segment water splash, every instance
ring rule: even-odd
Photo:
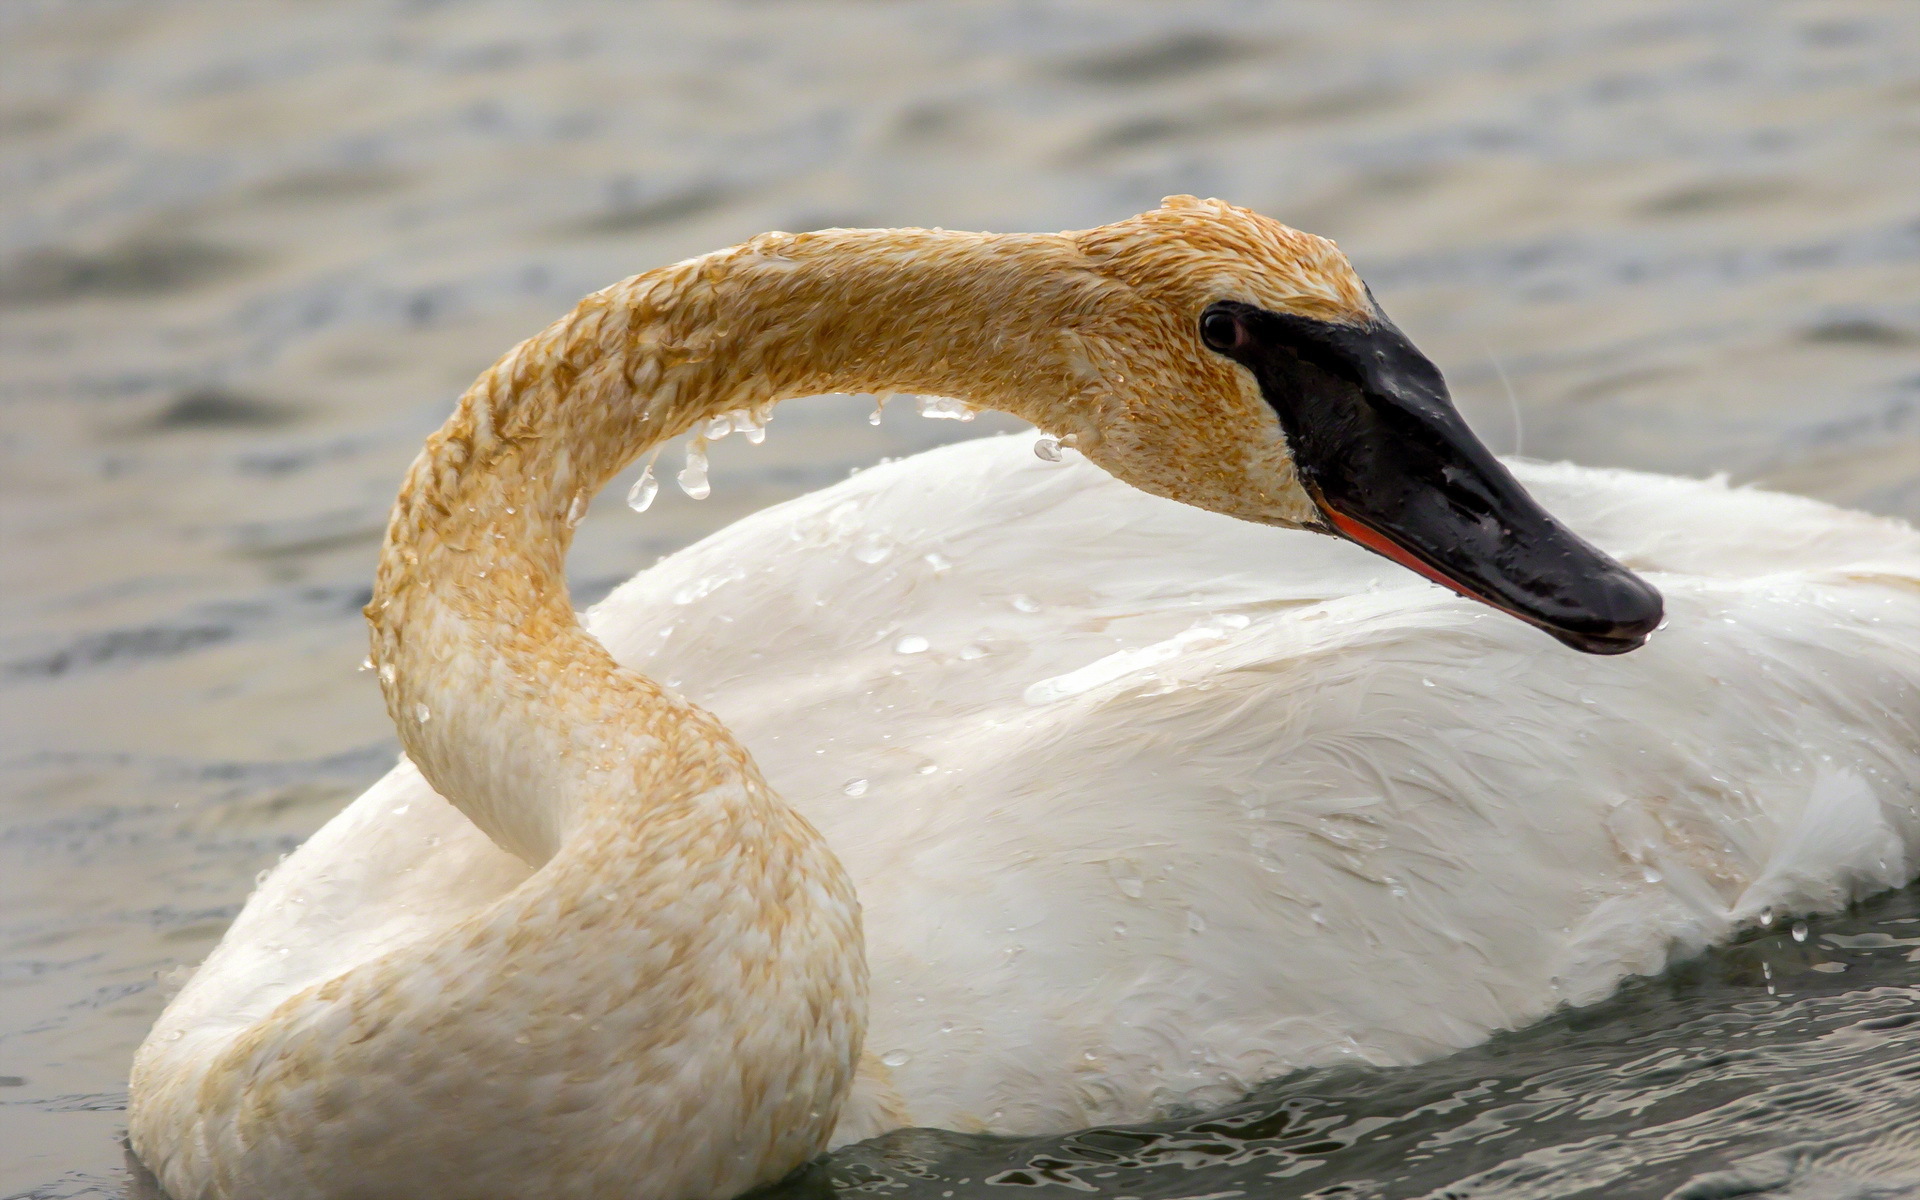
[[[706,452],[706,438],[693,438],[687,445],[685,465],[676,477],[678,485],[687,496],[696,500],[706,499],[712,491],[708,477],[708,462]]]

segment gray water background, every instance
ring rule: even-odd
[[[1176,191],[1219,195],[1339,240],[1398,322],[1445,370],[1470,421],[1497,450],[1756,481],[1888,513],[1920,517],[1920,5],[1878,2],[1451,0],[490,3],[0,0],[0,1197],[121,1196],[125,1064],[180,967],[205,955],[260,872],[387,768],[396,748],[370,677],[359,616],[386,508],[401,471],[461,388],[499,353],[607,281],[774,228],[902,224],[1010,230],[1082,227],[1129,215]],[[1900,1128],[1920,1112],[1907,963],[1913,900],[1904,892],[1796,940],[1777,930],[1592,1009],[1410,1073],[1289,1079],[1229,1117],[1026,1145],[909,1134],[845,1154],[796,1187],[887,1194],[1477,1196],[1662,1195],[1700,1173],[1746,1171],[1704,1195],[1906,1196],[1920,1175]],[[605,495],[583,528],[571,563],[579,600],[739,515],[937,441],[1013,428],[1009,421],[929,422],[840,397],[783,407],[764,446],[718,445],[709,501],[668,493],[642,518]]]

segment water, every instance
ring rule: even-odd
[[[1465,413],[1493,446],[1552,457],[1753,479],[1911,518],[1920,508],[1920,15],[1905,0],[1253,3],[1248,0],[986,0],[908,5],[517,3],[23,2],[0,8],[0,920],[0,1196],[119,1196],[125,1065],[178,968],[205,955],[257,875],[387,767],[395,749],[359,618],[388,504],[405,466],[472,376],[582,295],[624,274],[772,230],[855,223],[1040,230],[1098,224],[1180,192],[1223,195],[1340,240],[1401,326],[1446,370]],[[1789,925],[1611,1003],[1417,1070],[1285,1080],[1247,1111],[1270,1129],[1057,1139],[1025,1147],[915,1134],[844,1155],[810,1182],[965,1195],[999,1172],[1050,1170],[1115,1196],[1253,1195],[1661,1195],[1696,1174],[1735,1170],[1780,1196],[1898,1195],[1913,1156],[1900,1130],[1917,1097],[1901,1028],[1866,1028],[1908,1004],[1904,949],[1826,939],[1912,936],[1900,897],[1794,940]],[[866,422],[877,399],[843,397],[786,406],[764,444],[715,442],[708,501],[665,490],[643,520],[612,504],[584,514],[570,566],[581,603],[659,555],[764,505],[942,440],[1019,428],[1005,419]]]
[[[686,449],[683,469],[676,475],[676,481],[685,495],[694,500],[705,500],[712,492],[708,473],[709,463],[707,452],[708,444],[704,438],[696,438],[689,442]]]
[[[783,1200],[832,1195],[979,1198],[1027,1195],[1186,1198],[1251,1196],[1536,1200],[1631,1197],[1883,1200],[1920,1195],[1920,997],[1914,964],[1920,952],[1920,890],[1907,888],[1837,917],[1809,922],[1805,942],[1782,930],[1754,932],[1656,979],[1634,981],[1606,1003],[1570,1012],[1439,1061],[1406,1070],[1357,1066],[1304,1072],[1275,1082],[1230,1109],[1144,1125],[1092,1129],[1057,1138],[997,1139],[915,1129],[847,1149],[772,1193]]]
[[[918,399],[918,410],[921,416],[930,419],[970,422],[976,417],[976,410],[960,400],[947,397],[933,396],[923,396]]]
[[[628,507],[637,513],[644,513],[652,504],[658,493],[658,483],[649,466],[643,469],[628,491],[626,501]]]

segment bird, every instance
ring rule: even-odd
[[[1235,1100],[1261,1081],[1307,1065],[1417,1063],[1581,1002],[1760,920],[1836,906],[1904,880],[1919,836],[1920,535],[1904,524],[1748,486],[1494,457],[1459,417],[1439,370],[1395,327],[1335,244],[1222,201],[1181,196],[1114,224],[1056,235],[853,229],[767,234],[600,290],[482,374],[410,468],[395,504],[367,613],[376,672],[405,757],[269,874],[136,1052],[130,1088],[130,1144],[174,1198],[442,1196],[718,1200],[779,1179],[829,1148],[914,1124],[988,1133],[1049,1133]],[[653,446],[763,427],[775,401],[836,391],[921,393],[1012,413],[1042,438],[983,437],[888,464],[754,514],[643,571],[581,617],[563,575],[570,533],[602,485]]]

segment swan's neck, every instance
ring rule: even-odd
[[[672,804],[685,785],[667,766],[681,758],[746,760],[718,723],[614,662],[577,624],[563,574],[572,525],[592,495],[646,449],[722,414],[795,396],[835,391],[908,391],[962,396],[1063,432],[1081,427],[1071,400],[1086,388],[1056,329],[1035,316],[1084,308],[1112,285],[1088,271],[1064,237],[909,231],[828,231],[810,235],[765,235],[739,247],[641,275],[586,298],[574,312],[507,354],[475,383],[414,465],[396,505],[369,613],[384,690],[407,751],[432,783],[501,845],[533,863],[545,862],[590,809],[610,803],[651,811]],[[644,794],[609,786],[608,774],[635,760],[655,763]]]
[[[564,1075],[610,1048],[638,1074],[649,1127],[684,1111],[709,1132],[673,1152],[690,1190],[736,1191],[777,1176],[823,1148],[851,1082],[864,1027],[865,978],[857,904],[845,871],[809,825],[772,795],[748,756],[713,717],[615,661],[576,621],[563,574],[572,525],[589,498],[638,454],[717,415],[794,396],[839,390],[935,392],[1009,410],[1059,433],[1081,427],[1046,398],[1077,396],[1073,362],[1033,313],[1059,313],[1111,286],[1083,269],[1065,239],[908,232],[839,231],[800,237],[776,235],[614,285],[506,356],[477,381],[413,466],[395,508],[368,612],[385,696],[407,752],[432,785],[501,846],[540,867],[458,955],[460,978],[534,979],[545,995],[577,989],[607,1008],[541,1050],[539,1068]],[[434,1006],[391,1026],[451,1019]],[[574,988],[566,962],[596,964]]]

